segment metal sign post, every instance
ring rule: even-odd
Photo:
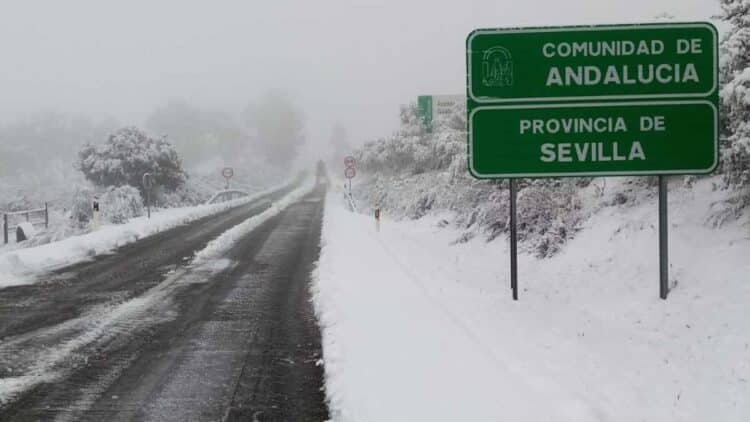
[[[345,169],[345,176],[348,180],[348,189],[350,196],[351,194],[351,179],[355,177],[356,175],[356,171],[353,166]]]
[[[510,206],[511,280],[513,295],[517,300],[517,238],[516,215],[517,178],[659,175],[659,219],[660,297],[664,300],[668,294],[668,262],[667,175],[709,174],[718,166],[718,31],[709,23],[660,23],[654,24],[498,29],[478,29],[469,34],[466,41],[468,154],[469,173],[479,179],[510,179]]]
[[[668,222],[667,195],[668,191],[667,182],[667,176],[659,175],[658,200],[658,212],[659,216],[658,220],[659,236],[659,258],[660,280],[660,298],[666,300],[669,292],[668,279]]]
[[[355,177],[356,173],[355,167],[355,159],[351,156],[347,156],[344,160],[345,170],[344,174],[348,181],[348,187],[349,195],[351,195],[351,179]]]
[[[150,209],[151,200],[150,195],[151,197],[151,191],[153,187],[153,177],[150,172],[143,175],[143,181],[142,181],[146,194],[147,217],[150,219],[151,214]]]
[[[517,301],[518,299],[517,264],[517,209],[516,205],[517,190],[516,181],[513,179],[509,179],[510,211],[510,261],[511,287],[513,300]]]

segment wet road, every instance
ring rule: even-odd
[[[51,274],[43,283],[0,290],[0,401],[0,420],[183,421],[217,420],[316,421],[328,419],[323,390],[320,336],[309,296],[310,273],[318,256],[324,191],[318,190],[298,201],[239,240],[223,258],[199,265],[189,263],[191,255],[222,232],[253,215],[259,214],[285,192],[280,192],[253,203],[144,239],[113,254]]]

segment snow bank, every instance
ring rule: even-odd
[[[126,224],[102,226],[99,230],[82,235],[72,237],[56,242],[30,248],[22,249],[0,254],[0,288],[16,285],[34,283],[38,274],[107,253],[117,248],[154,234],[252,201],[262,196],[281,189],[283,185],[246,197],[224,203],[162,210],[151,214],[151,220],[144,216],[132,219]]]
[[[290,205],[296,202],[309,193],[313,191],[316,185],[314,181],[310,181],[288,194],[278,201],[274,202],[268,209],[261,213],[248,219],[225,232],[215,239],[208,243],[207,247],[195,254],[194,263],[198,265],[219,258],[222,254],[228,250],[240,239],[252,231],[270,218],[277,215]]]
[[[380,232],[376,232],[373,218],[348,212],[338,193],[327,198],[320,257],[313,294],[323,333],[327,391],[334,421],[546,421],[750,421],[750,267],[747,222],[734,222],[717,231],[703,225],[712,205],[726,193],[711,191],[710,181],[702,181],[692,190],[675,189],[670,194],[671,277],[674,288],[667,301],[658,300],[657,211],[653,199],[632,207],[608,207],[601,209],[559,255],[542,261],[525,254],[519,258],[520,302],[511,301],[508,277],[508,254],[505,239],[489,243],[479,239],[451,246],[457,232],[436,226],[437,218],[400,222],[383,219]]]

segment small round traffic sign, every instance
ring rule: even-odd
[[[355,160],[353,156],[346,156],[344,160],[345,167],[350,168],[354,166],[355,164]]]
[[[355,177],[356,173],[355,169],[353,167],[349,167],[345,169],[345,176],[347,179],[351,179]]]
[[[233,168],[229,167],[227,167],[223,169],[222,172],[223,177],[228,179],[232,177],[233,177],[234,173]]]

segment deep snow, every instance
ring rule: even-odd
[[[713,204],[726,194],[711,189],[711,180],[703,179],[691,189],[670,186],[670,277],[674,287],[667,301],[658,299],[657,212],[653,194],[634,206],[606,207],[597,210],[571,242],[556,256],[542,260],[523,254],[519,257],[520,302],[510,300],[507,239],[487,243],[482,239],[451,245],[459,232],[449,228],[437,228],[437,215],[414,221],[392,221],[385,216],[378,233],[372,216],[350,213],[341,192],[328,194],[322,236],[322,250],[313,291],[322,328],[328,393],[334,421],[614,421],[750,421],[750,239],[747,218],[714,230],[705,225]]]

